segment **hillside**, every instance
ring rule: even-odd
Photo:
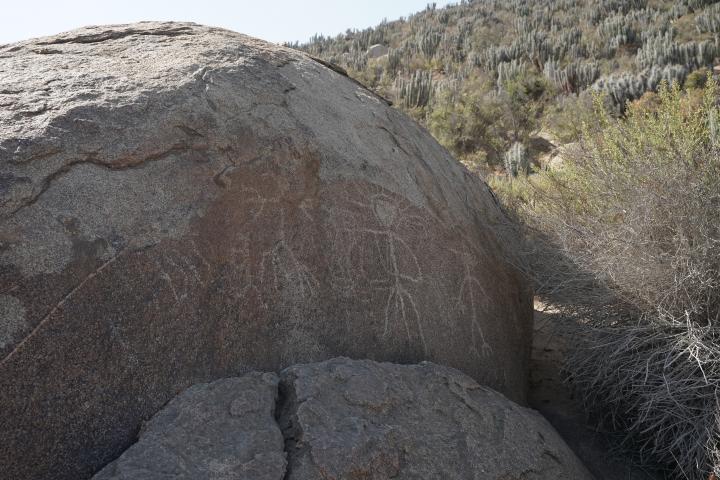
[[[469,166],[481,169],[505,167],[514,172],[529,168],[538,140],[531,138],[541,131],[565,143],[578,139],[583,119],[589,114],[591,101],[588,91],[601,91],[614,111],[620,115],[627,101],[639,99],[645,92],[657,90],[661,82],[700,85],[720,53],[720,3],[706,0],[545,0],[533,1],[512,0],[464,1],[441,9],[431,5],[419,13],[370,28],[332,37],[315,36],[308,43],[290,45],[345,68],[352,76],[390,100],[425,125],[438,140]]]

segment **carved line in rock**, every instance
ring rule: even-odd
[[[153,260],[160,274],[160,278],[165,281],[170,289],[177,304],[181,303],[186,299],[194,284],[204,285],[204,281],[198,269],[193,260],[187,255],[177,252],[162,252]],[[191,242],[196,252],[198,250],[193,239]],[[205,261],[208,276],[211,269]],[[180,280],[173,278],[175,273],[179,274]],[[197,256],[202,259],[198,252]]]
[[[345,191],[344,198],[347,207],[338,204],[324,208],[336,222],[329,222],[335,226],[334,248],[344,250],[345,271],[338,271],[339,265],[334,263],[331,277],[350,279],[349,287],[355,291],[357,273],[353,267],[352,256],[364,247],[361,241],[371,237],[376,250],[385,260],[380,262],[383,278],[367,278],[375,288],[386,291],[383,325],[383,336],[388,337],[393,324],[399,326],[411,342],[414,332],[419,338],[427,355],[427,343],[416,299],[418,285],[431,282],[432,278],[423,275],[417,253],[403,236],[409,231],[419,232],[423,238],[427,238],[431,220],[443,223],[428,212],[414,213],[420,211],[410,203],[404,205],[377,186],[372,186],[373,193],[364,196],[358,189]],[[281,285],[294,285],[300,298],[317,298],[321,284],[309,266],[299,259],[287,237],[286,226],[286,208],[279,199],[264,196],[256,188],[244,187],[240,190],[250,216],[243,227],[250,230],[260,218],[277,217],[276,239],[270,248],[260,253],[258,264],[246,266],[247,281],[241,294],[252,288],[259,292],[270,285],[276,293],[281,291]],[[471,340],[475,347],[473,353],[479,357],[489,355],[492,351],[479,324],[478,316],[489,311],[486,306],[488,296],[479,280],[472,275],[470,266],[476,263],[466,244],[464,251],[451,250],[464,265],[464,276],[459,284],[455,308],[469,316],[472,323]],[[201,277],[192,260],[182,254],[176,261],[167,254],[161,254],[154,260],[162,279],[168,284],[177,305],[185,300],[193,282],[201,282]],[[4,363],[29,340],[62,305],[81,289],[87,282],[119,258],[119,253],[84,279],[44,316],[36,327],[0,364]],[[237,240],[243,251],[240,258],[250,258],[250,240],[241,235]],[[207,270],[211,268],[200,252],[193,239],[191,244]],[[299,209],[307,218],[313,218],[304,205]],[[276,185],[275,191],[281,192],[288,187]],[[478,298],[475,292],[480,292],[483,298]],[[357,201],[366,197],[370,201]]]
[[[469,312],[472,323],[471,334],[471,342],[473,346],[473,352],[477,357],[488,356],[492,354],[492,347],[487,342],[483,331],[478,320],[478,309],[487,315],[489,312],[486,305],[489,299],[488,295],[485,291],[480,281],[470,272],[470,265],[475,264],[474,256],[469,251],[460,252],[453,250],[463,261],[465,272],[464,276],[461,282],[458,294],[457,306],[463,313],[466,309],[466,307],[469,303]],[[477,303],[475,296],[476,289],[481,292],[484,300],[482,303]],[[479,334],[481,343],[480,349],[477,348],[476,331]],[[468,303],[463,302],[463,298],[466,294],[469,299]]]
[[[266,277],[272,278],[272,286],[275,291],[279,292],[284,279],[286,285],[292,285],[298,288],[301,296],[313,298],[317,296],[321,284],[312,273],[310,267],[298,259],[297,255],[287,237],[286,217],[287,213],[284,204],[277,198],[269,198],[262,195],[256,188],[242,188],[241,193],[251,196],[243,201],[250,205],[258,205],[245,225],[249,230],[258,219],[273,217],[277,218],[274,231],[278,234],[271,248],[260,253],[260,262],[255,266],[256,276],[262,285]],[[306,216],[311,217],[301,205],[300,209]],[[283,187],[278,186],[277,190],[283,191]]]
[[[56,304],[42,318],[31,332],[22,339],[5,358],[0,361],[0,369],[15,355],[21,350],[23,346],[43,328],[52,318],[57,311],[62,310],[63,305],[89,282],[100,274],[116,261],[127,249],[123,249],[87,276],[73,288]]]
[[[362,240],[372,237],[377,252],[384,255],[385,261],[381,262],[385,277],[371,279],[371,283],[387,291],[384,312],[383,336],[387,337],[392,321],[401,322],[409,341],[412,339],[412,329],[416,330],[427,355],[427,347],[420,316],[413,293],[406,285],[424,281],[418,258],[413,250],[397,230],[405,223],[416,221],[422,226],[423,219],[416,215],[405,215],[411,210],[411,206],[400,208],[395,200],[381,192],[371,194],[367,203],[355,200],[356,196],[345,191],[345,200],[347,204],[366,212],[364,219],[350,209],[336,205],[328,210],[335,219],[346,218],[354,219],[348,226],[338,227],[335,238],[336,248],[344,246],[347,274],[353,288],[357,274],[353,275],[352,258],[356,251],[361,250]],[[405,270],[399,258],[403,253],[409,258],[414,271]],[[376,228],[357,226],[368,223],[366,218],[370,216]]]

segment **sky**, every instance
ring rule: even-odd
[[[333,36],[350,28],[364,28],[377,25],[385,18],[392,20],[424,9],[429,0],[199,0],[9,0],[4,3],[0,17],[0,45],[34,37],[50,35],[88,25],[125,23],[143,20],[165,20],[188,21],[226,28],[274,42],[297,41],[307,41],[315,32]],[[436,0],[438,7],[455,2]]]

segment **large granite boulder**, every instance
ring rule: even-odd
[[[278,396],[278,378],[273,374],[255,374],[193,386],[171,402],[144,427],[138,442],[95,476],[93,480],[153,480],[166,477],[181,480],[211,479],[224,480],[344,480],[431,479],[454,480],[592,480],[591,476],[547,421],[535,411],[519,406],[493,390],[481,386],[459,371],[430,363],[403,365],[338,358],[323,362],[290,367],[281,373]]]
[[[0,471],[12,480],[83,479],[128,447],[141,423],[186,386],[253,370],[276,371],[288,365],[341,355],[405,362],[428,359],[455,367],[520,402],[524,402],[530,352],[532,307],[529,288],[511,266],[512,241],[500,237],[495,226],[505,221],[486,184],[468,173],[420,127],[354,81],[299,52],[219,29],[178,23],[145,23],[91,28],[0,47],[0,401]]]

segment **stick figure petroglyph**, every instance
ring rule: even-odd
[[[290,289],[296,298],[304,298],[317,296],[320,287],[320,283],[313,274],[310,268],[299,259],[288,239],[287,213],[287,206],[279,200],[285,188],[276,181],[275,189],[278,193],[276,197],[263,196],[256,188],[244,188],[242,191],[248,211],[251,215],[246,223],[248,229],[252,229],[254,223],[261,220],[266,221],[271,219],[275,227],[269,231],[261,226],[257,228],[258,232],[264,230],[272,232],[274,238],[262,240],[273,240],[271,245],[260,245],[259,260],[251,275],[251,282],[257,284],[269,282],[275,292]],[[305,216],[310,216],[302,203],[299,208]],[[252,247],[257,248],[258,244]]]
[[[471,265],[475,265],[476,261],[475,257],[466,249],[461,252],[453,249],[451,251],[461,258],[464,269],[464,275],[459,287],[458,296],[456,305],[460,312],[465,316],[469,316],[472,324],[470,329],[471,335],[471,343],[473,347],[473,352],[477,357],[487,356],[492,353],[492,348],[487,342],[478,318],[480,312],[488,314],[486,304],[489,298],[480,281],[471,273]],[[476,332],[479,336],[481,344],[479,348],[477,343]],[[477,296],[480,292],[481,297]]]
[[[427,346],[421,316],[416,301],[416,287],[425,281],[417,256],[407,237],[410,233],[420,240],[426,235],[426,220],[413,212],[412,205],[401,206],[398,201],[378,189],[369,195],[357,191],[345,192],[346,208],[336,205],[329,209],[338,224],[334,245],[344,251],[341,257],[344,261],[334,273],[352,292],[363,287],[357,284],[358,279],[387,294],[384,310],[383,335],[388,336],[395,322],[399,322],[409,341],[416,334],[427,354]],[[369,201],[364,203],[354,199],[367,197]]]

